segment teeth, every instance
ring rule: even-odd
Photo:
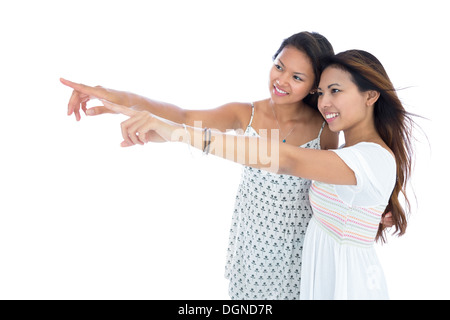
[[[340,113],[331,113],[329,115],[328,113],[325,117],[327,118],[325,119],[329,119],[337,117],[339,114]]]
[[[280,93],[282,94],[286,94],[288,93],[280,89],[275,86],[274,85],[275,90]]]

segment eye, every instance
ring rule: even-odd
[[[298,76],[294,76],[293,78],[298,81],[304,81]]]
[[[323,92],[319,91],[317,91],[317,95],[320,97],[321,96],[323,96]]]
[[[331,89],[331,93],[336,93],[341,92],[341,90],[334,88],[335,89]]]
[[[276,64],[274,64],[275,68],[280,71],[282,71],[282,67],[280,65]]]

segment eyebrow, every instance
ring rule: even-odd
[[[328,90],[329,89],[333,86],[340,86],[340,84],[336,83],[334,83],[327,86]],[[323,90],[319,87],[316,89],[321,90]]]
[[[280,60],[282,59],[278,59],[279,63],[281,64],[283,68],[286,68],[282,61]],[[306,76],[308,76],[304,73],[298,72],[292,72],[295,74],[300,74]]]

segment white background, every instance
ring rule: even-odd
[[[408,110],[430,119],[418,121],[427,136],[417,132],[417,160],[413,182],[417,203],[411,190],[409,194],[413,201],[413,212],[406,235],[400,238],[390,237],[387,245],[377,247],[393,299],[449,299],[450,263],[448,246],[449,210],[446,186],[449,178],[448,165],[444,164],[448,123],[448,30],[447,1],[252,1],[95,1],[2,1],[0,5],[0,101],[1,105],[0,210],[0,299],[228,299],[227,282],[223,276],[229,228],[241,167],[221,159],[191,155],[184,144],[155,144],[124,149],[119,147],[121,139],[119,123],[126,118],[116,115],[87,118],[78,123],[65,114],[71,91],[59,83],[59,76],[78,82],[131,91],[188,108],[209,108],[233,101],[249,102],[268,97],[268,75],[272,57],[284,38],[300,31],[318,31],[328,38],[337,52],[355,48],[368,50],[381,60],[397,88],[408,88],[398,92]]]

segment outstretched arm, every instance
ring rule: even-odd
[[[77,121],[81,120],[80,109],[84,111],[85,114],[93,116],[112,112],[103,106],[97,106],[87,109],[87,101],[94,99],[104,99],[123,106],[130,107],[134,107],[139,110],[145,110],[157,115],[161,116],[176,122],[183,122],[184,118],[184,110],[176,106],[171,104],[149,99],[133,93],[105,88],[101,86],[96,86],[94,87],[74,82],[61,78],[60,81],[65,85],[73,89],[71,97],[68,104],[68,115],[76,114],[75,115]]]
[[[229,103],[215,109],[203,110],[186,110],[172,104],[155,100],[129,92],[115,90],[106,88],[99,86],[94,87],[74,82],[61,78],[60,81],[65,85],[73,89],[72,95],[68,104],[68,115],[74,114],[77,121],[81,119],[80,108],[86,115],[93,116],[114,112],[103,106],[97,106],[87,109],[87,101],[94,99],[102,99],[107,100],[116,104],[142,111],[147,111],[153,114],[177,123],[184,123],[191,126],[212,127],[224,132],[229,129],[240,129],[246,124],[250,117],[251,110],[250,105],[241,103]]]
[[[156,117],[148,112],[141,112],[108,102],[103,100],[105,107],[112,112],[125,114],[131,118],[121,123],[122,135],[124,139],[120,146],[126,147],[149,142],[169,141],[173,142],[178,141],[184,142],[204,151],[205,147],[212,154],[242,164],[276,173],[284,173],[333,184],[339,184],[356,185],[355,173],[332,151],[307,149],[290,146],[279,142],[273,134],[274,140],[268,140],[263,138],[229,135],[214,131],[209,137],[206,130],[175,123],[162,118]],[[381,224],[385,227],[393,227],[392,212],[386,212],[382,217]]]
[[[124,141],[120,144],[125,147],[162,139],[170,142],[181,141],[220,157],[245,165],[273,172],[292,175],[333,184],[356,185],[355,173],[332,151],[300,148],[281,143],[276,139],[269,140],[263,137],[251,137],[239,135],[231,135],[216,131],[210,131],[193,127],[180,124],[155,116],[148,112],[132,110],[103,100],[105,107],[114,112],[121,113],[131,118],[121,123],[122,134]]]

